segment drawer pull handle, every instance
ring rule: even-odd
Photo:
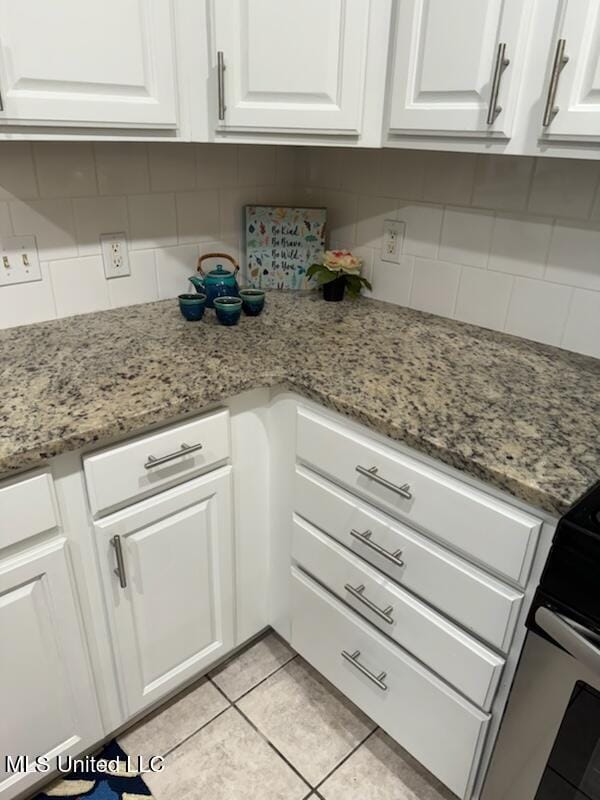
[[[182,443],[179,450],[158,458],[152,455],[149,455],[145,464],[144,463],[144,468],[148,470],[162,465],[182,456],[202,449],[203,445],[201,443],[193,445],[187,445],[186,443]]]
[[[402,551],[398,550],[392,553],[370,539],[373,531],[369,530],[362,532],[352,529],[350,532],[351,536],[360,541],[387,560],[400,567],[404,566],[405,562],[399,557],[402,555]]]
[[[124,590],[127,586],[127,582],[124,558],[121,543],[121,539],[119,535],[114,535],[110,541],[115,550],[117,563],[117,567],[114,571],[114,573],[119,579],[120,587]]]
[[[412,495],[409,484],[406,484],[399,486],[382,477],[378,473],[378,468],[375,466],[368,468],[358,465],[355,468],[357,472],[373,480],[379,484],[393,491],[406,499],[412,499]]]
[[[383,691],[387,691],[388,687],[383,680],[385,678],[387,673],[383,671],[378,675],[374,674],[358,661],[361,652],[358,649],[351,654],[345,650],[341,650],[341,656],[363,674],[380,689]]]
[[[364,595],[365,586],[362,584],[357,587],[353,587],[350,583],[346,583],[344,587],[353,597],[362,603],[385,622],[389,624],[394,624],[394,620],[391,614],[393,611],[393,606],[388,606],[383,610],[370,600]]]

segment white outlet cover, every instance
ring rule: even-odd
[[[405,230],[405,222],[396,220],[384,220],[383,227],[383,233],[381,243],[381,260],[393,263],[400,263],[403,249]]]
[[[127,238],[125,233],[120,233],[109,233],[100,235],[100,240],[103,262],[104,271],[106,279],[111,279],[131,275],[128,254]]]
[[[29,235],[10,237],[4,237],[1,242],[0,257],[0,286],[31,282],[41,281],[42,277],[36,241],[35,236]]]

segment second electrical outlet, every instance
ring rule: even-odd
[[[383,232],[381,250],[381,260],[399,264],[403,250],[403,244],[405,232],[405,222],[401,221],[385,219],[383,225]]]
[[[100,239],[103,261],[105,276],[108,279],[130,275],[130,270],[127,246],[127,238],[125,233],[100,234]]]

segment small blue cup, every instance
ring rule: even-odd
[[[217,318],[221,324],[231,326],[237,324],[240,318],[242,307],[242,300],[238,297],[226,296],[215,297],[213,301]]]
[[[265,301],[265,293],[263,290],[255,289],[240,289],[240,296],[242,300],[242,306],[246,315],[251,316],[256,316],[260,314],[263,309]]]
[[[195,294],[187,293],[178,296],[180,311],[185,318],[190,321],[197,321],[202,319],[205,309],[207,296],[206,294],[194,293]]]

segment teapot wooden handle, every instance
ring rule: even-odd
[[[226,253],[215,252],[213,253],[208,253],[199,257],[197,264],[197,270],[200,274],[204,276],[205,274],[202,268],[202,262],[207,259],[212,258],[222,258],[228,260],[234,266],[233,275],[239,271],[239,265],[235,258]]]

